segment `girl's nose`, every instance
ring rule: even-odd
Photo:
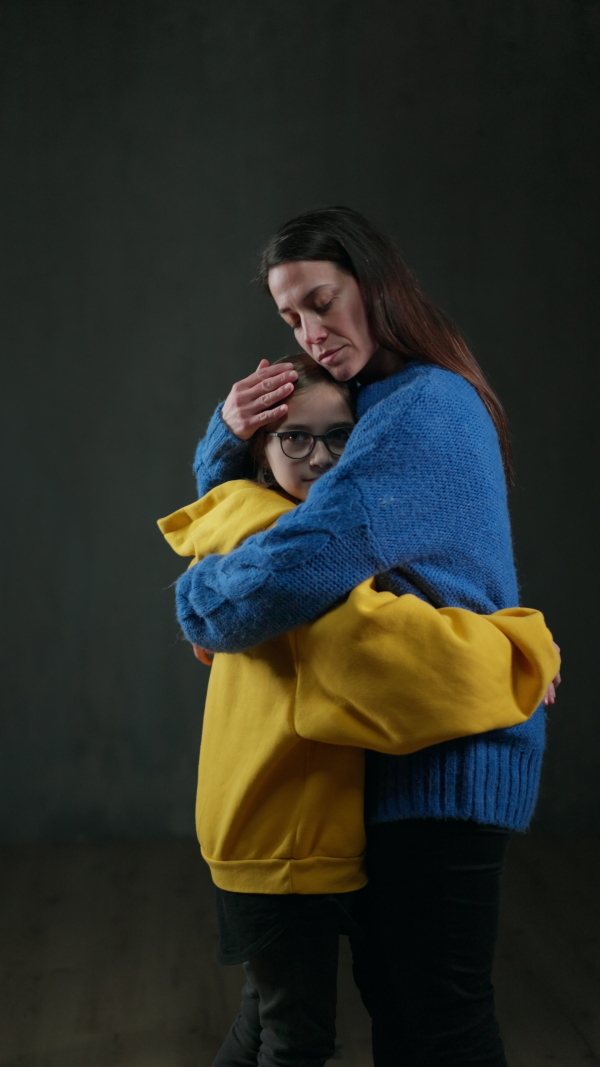
[[[309,464],[312,469],[317,469],[322,471],[330,469],[333,465],[334,459],[322,440],[318,440],[315,444],[314,448],[309,457]]]

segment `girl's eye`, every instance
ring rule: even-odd
[[[302,443],[302,444],[306,443],[310,435],[304,432],[300,431],[290,431],[285,434],[284,439],[286,443],[298,444]]]

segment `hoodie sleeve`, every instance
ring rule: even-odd
[[[485,616],[457,608],[436,609],[410,594],[399,597],[373,590],[373,581],[362,583],[344,603],[310,625],[295,630],[298,679],[294,710],[296,731],[304,738],[329,744],[349,745],[391,754],[407,754],[444,741],[522,724],[535,712],[560,662],[541,612],[526,608],[511,608]]]

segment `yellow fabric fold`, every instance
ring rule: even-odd
[[[299,735],[331,744],[352,744],[386,753],[404,754],[450,739],[515,725],[526,721],[542,700],[548,684],[558,669],[559,660],[541,612],[516,606],[484,617],[459,608],[436,609],[412,595],[399,596],[375,591],[373,578],[357,587],[345,602],[316,621],[296,631],[298,683],[295,702],[295,722]]]
[[[222,484],[200,499],[159,520],[157,524],[171,548],[180,556],[193,557],[193,562],[210,554],[226,554],[233,550],[242,540],[271,526],[283,514],[296,506],[278,493],[247,480],[241,479]]]

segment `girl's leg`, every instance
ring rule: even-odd
[[[285,1067],[321,1067],[333,1056],[335,1048],[335,1021],[337,994],[337,970],[340,916],[338,910],[330,900],[310,901],[308,897],[306,906],[279,937],[245,964],[248,981],[245,991],[250,987],[254,994],[250,1001],[246,993],[246,1004],[231,1031],[213,1067]]]
[[[364,919],[365,942],[354,941],[355,978],[372,1019],[374,1067],[466,1067],[507,1067],[495,1015],[491,972],[497,933],[500,877],[510,836],[509,832],[467,821],[422,819],[381,824],[370,830],[368,852],[370,884]]]
[[[261,1045],[261,1027],[258,1008],[258,992],[247,970],[247,964],[243,964],[247,975],[247,980],[243,988],[240,1011],[211,1067],[257,1067],[259,1050]]]

